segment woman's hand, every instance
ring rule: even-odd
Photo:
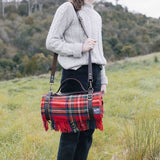
[[[102,96],[104,96],[106,93],[106,85],[104,84],[102,84],[101,87]]]
[[[87,38],[85,42],[82,46],[82,52],[86,52],[89,51],[89,50],[94,48],[96,42],[97,41],[91,38]]]

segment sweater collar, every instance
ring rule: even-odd
[[[87,7],[93,9],[94,8],[93,4],[92,4],[85,2],[84,3],[84,7]]]

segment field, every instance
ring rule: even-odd
[[[160,160],[160,53],[150,54],[150,55],[127,59],[122,61],[111,63],[107,65],[106,72],[109,82],[106,95],[104,97],[104,109],[105,109],[103,121],[104,125],[104,131],[102,132],[98,130],[94,133],[93,142],[89,155],[88,160]],[[38,76],[39,77],[34,76],[6,81],[0,82],[0,160],[56,160],[60,133],[50,129],[46,133],[43,127],[40,112],[40,103],[42,94],[48,93],[49,87],[49,74]],[[57,72],[53,91],[57,91],[61,75],[61,72]]]

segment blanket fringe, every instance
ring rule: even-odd
[[[81,131],[85,131],[85,130],[89,129],[89,128],[88,122],[90,121],[81,121],[81,122],[79,121],[75,122],[75,121],[73,122],[75,126],[74,127],[67,121],[60,121],[62,122],[58,121],[52,121],[51,124],[52,129],[54,129],[56,131],[60,131],[66,133]],[[96,128],[102,131],[103,131],[103,126],[102,119],[100,120],[96,120]]]
[[[43,125],[43,126],[45,130],[46,131],[47,131],[49,127],[48,126],[48,121],[46,119],[45,115],[42,115]]]
[[[88,121],[87,120],[77,121],[73,121],[73,125],[74,124],[73,126],[68,120],[55,121],[53,119],[51,122],[51,128],[55,130],[56,131],[60,131],[66,133],[81,131],[85,131],[85,130],[89,129]],[[103,131],[103,124],[102,120],[103,116],[101,115],[94,115],[94,117],[96,121],[96,128],[102,131]],[[45,115],[42,115],[43,122],[43,126],[45,129],[45,131],[47,131],[49,127],[48,126],[48,121],[46,119]]]

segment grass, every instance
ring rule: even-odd
[[[109,64],[107,65],[106,72],[109,82],[107,89],[107,93],[104,97],[104,109],[105,109],[103,121],[104,125],[104,131],[95,130],[93,144],[89,153],[88,160],[159,160],[160,158],[160,110],[160,53],[144,56],[133,58]],[[45,132],[42,126],[42,121],[40,113],[40,109],[41,95],[48,92],[49,88],[49,74],[38,76],[34,76],[30,77],[0,82],[0,160],[56,160],[60,133],[52,130]],[[61,72],[57,72],[53,91],[57,90],[60,83]]]

